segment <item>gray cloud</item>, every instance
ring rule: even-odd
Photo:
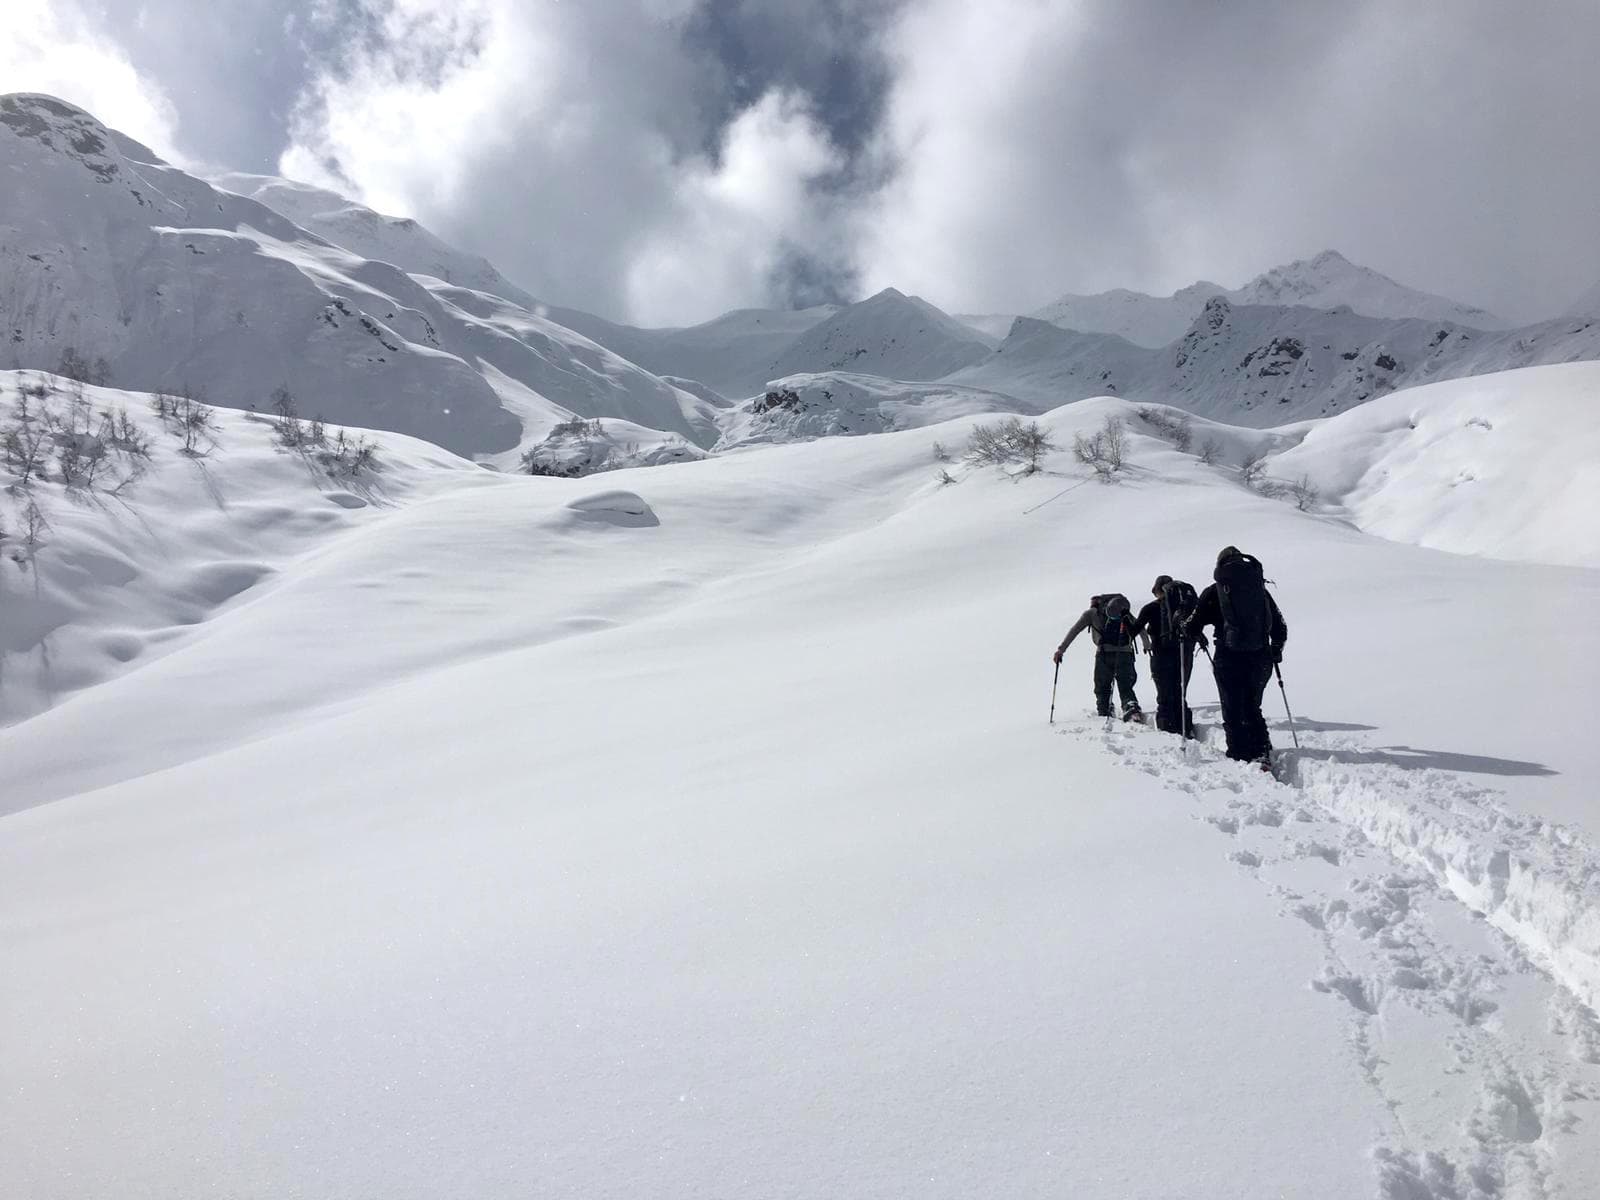
[[[613,0],[588,5],[541,0],[216,0],[148,0],[137,6],[104,2],[88,13],[177,115],[175,138],[191,156],[253,170],[284,166],[359,191],[370,204],[411,213],[552,300],[645,320],[695,320],[729,304],[831,300],[893,283],[956,310],[1026,310],[1063,292],[1127,286],[1166,291],[1203,276],[1234,285],[1267,266],[1330,246],[1400,279],[1527,320],[1553,312],[1600,277],[1600,149],[1586,125],[1600,106],[1600,8],[1585,0],[1509,6],[1498,0],[1459,0],[1447,7],[1364,0],[1338,6],[1307,0],[1073,0]],[[81,0],[23,0],[75,12]]]

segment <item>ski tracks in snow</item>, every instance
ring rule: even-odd
[[[1093,744],[1192,800],[1194,818],[1217,830],[1227,858],[1260,881],[1286,918],[1301,922],[1322,947],[1323,969],[1306,983],[1339,1009],[1361,1069],[1392,1118],[1390,1139],[1372,1149],[1379,1200],[1552,1200],[1600,1195],[1600,1167],[1594,1148],[1600,1119],[1600,852],[1570,830],[1511,813],[1492,792],[1449,772],[1376,762],[1357,736],[1302,732],[1302,752],[1280,751],[1281,784],[1258,769],[1229,761],[1211,739],[1188,746],[1144,726],[1068,720],[1061,733]]]

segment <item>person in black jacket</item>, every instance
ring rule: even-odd
[[[1257,761],[1270,768],[1271,743],[1262,709],[1263,696],[1287,639],[1287,626],[1273,597],[1267,591],[1260,561],[1230,545],[1219,552],[1213,583],[1201,593],[1196,609],[1184,627],[1187,633],[1198,633],[1208,626],[1215,628],[1213,665],[1227,744],[1227,757],[1241,761]]]
[[[1192,713],[1184,702],[1187,681],[1191,676],[1196,645],[1206,645],[1205,637],[1197,630],[1185,631],[1185,623],[1195,609],[1196,597],[1191,586],[1162,573],[1156,579],[1151,591],[1154,599],[1140,610],[1136,623],[1137,630],[1145,635],[1157,698],[1156,725],[1159,730],[1195,737]]]
[[[1080,633],[1088,629],[1097,648],[1093,677],[1097,714],[1111,717],[1111,689],[1114,681],[1123,704],[1123,720],[1140,720],[1143,716],[1135,693],[1136,675],[1135,657],[1138,632],[1128,600],[1119,593],[1092,597],[1090,606],[1070,629],[1054,653],[1053,660],[1058,666],[1065,652]]]

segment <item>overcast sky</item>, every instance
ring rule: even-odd
[[[1527,321],[1553,315],[1600,278],[1600,2],[1578,0],[535,0],[9,0],[0,42],[0,90],[52,91],[184,163],[284,174],[333,187],[384,211],[413,216],[547,300],[647,324],[688,323],[736,306],[857,298],[891,284],[962,312],[1025,312],[1061,294],[1125,286],[1164,294],[1202,277],[1234,287],[1265,268],[1330,247],[1403,281]]]

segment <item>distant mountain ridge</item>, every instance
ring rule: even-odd
[[[1377,271],[1353,263],[1334,250],[1272,268],[1232,291],[1209,281],[1198,281],[1164,298],[1122,288],[1090,295],[1068,294],[1030,314],[1033,318],[1084,332],[1114,333],[1146,348],[1161,348],[1181,337],[1209,300],[1218,295],[1237,305],[1275,305],[1333,309],[1346,306],[1363,316],[1397,319],[1443,320],[1483,330],[1507,329],[1508,323],[1491,312],[1403,285]]]
[[[1441,320],[1373,318],[1350,311],[1279,305],[1235,305],[1223,296],[1212,296],[1180,340],[1155,350],[1109,334],[1072,331],[1030,318],[1018,318],[1008,339],[991,358],[948,376],[949,381],[990,389],[1047,407],[1104,393],[1159,402],[1244,425],[1271,426],[1290,420],[1330,416],[1402,387],[1517,367],[1600,358],[1600,318],[1564,318],[1521,329],[1490,332]]]
[[[418,264],[456,274],[494,270],[450,249],[416,226],[347,206],[322,224],[338,223],[340,236],[388,257],[372,259],[304,228],[272,208],[173,168],[76,107],[44,95],[0,96],[0,312],[14,365],[52,369],[69,346],[88,359],[106,358],[115,384],[142,390],[194,388],[219,405],[263,408],[279,383],[293,391],[303,412],[338,423],[410,433],[466,455],[505,452],[572,415],[617,417],[708,445],[718,437],[715,407],[509,299],[406,270]],[[320,204],[330,195],[296,186],[273,197]]]

